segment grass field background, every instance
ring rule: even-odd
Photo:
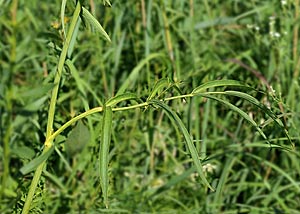
[[[248,1],[230,0],[143,0],[111,1],[111,7],[108,1],[80,1],[89,13],[80,8],[79,20],[72,28],[72,21],[76,15],[77,1],[1,0],[0,5],[0,157],[1,190],[0,195],[0,213],[69,213],[300,213],[300,170],[299,147],[300,108],[299,71],[300,67],[299,46],[299,1],[255,0]],[[32,181],[37,181],[32,198],[27,197]],[[87,17],[90,13],[102,26],[105,32],[96,24]],[[59,61],[62,67],[60,79],[55,82]],[[49,106],[56,104],[52,122]],[[57,100],[52,100],[54,88],[58,89]],[[33,175],[38,172],[40,167],[41,176],[34,180]],[[73,32],[70,42],[66,42],[68,32]],[[62,59],[62,53],[66,46],[66,58]],[[76,116],[83,114],[83,119],[77,121]],[[23,208],[27,199],[28,210]],[[203,176],[207,179],[210,189]]]

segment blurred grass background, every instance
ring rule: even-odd
[[[300,208],[299,185],[300,166],[299,161],[299,128],[300,124],[299,79],[299,46],[298,41],[299,1],[288,1],[188,0],[142,0],[112,1],[112,7],[104,7],[101,1],[84,1],[84,5],[96,16],[112,40],[111,44],[103,40],[87,26],[81,24],[72,57],[80,78],[75,79],[73,73],[66,68],[61,84],[54,125],[56,129],[73,117],[91,108],[99,106],[116,93],[131,72],[140,62],[153,54],[163,54],[163,58],[150,60],[139,73],[138,80],[127,89],[142,98],[147,98],[155,83],[162,78],[168,78],[180,83],[182,93],[190,93],[192,89],[210,80],[223,79],[233,79],[241,81],[258,90],[248,92],[274,111],[282,120],[293,140],[294,147],[290,144],[282,131],[260,110],[238,98],[227,98],[230,102],[247,112],[263,129],[271,143],[280,147],[271,149],[249,124],[236,114],[215,101],[195,97],[187,102],[175,101],[169,103],[184,121],[203,159],[207,177],[217,191],[212,192],[204,188],[187,158],[182,138],[161,111],[137,109],[114,114],[110,169],[109,209],[105,210],[99,185],[97,160],[101,115],[90,116],[85,122],[89,128],[92,137],[86,148],[69,158],[65,152],[64,144],[60,144],[61,155],[57,152],[51,156],[34,200],[32,213],[193,213],[299,213]],[[40,153],[44,141],[50,93],[53,86],[52,82],[64,36],[60,23],[60,1],[14,0],[0,2],[0,123],[1,145],[0,149],[1,201],[0,213],[20,213],[31,181],[32,174],[22,175],[19,169]],[[74,6],[73,1],[68,1],[65,23],[68,27]],[[69,132],[69,128],[56,139],[56,143],[64,142]],[[160,97],[172,96],[169,91]]]

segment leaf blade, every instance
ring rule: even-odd
[[[65,140],[65,145],[66,151],[70,158],[76,154],[81,152],[83,148],[87,145],[90,140],[90,134],[89,129],[85,126],[81,120],[79,120],[77,124],[71,131],[66,141]]]
[[[263,138],[268,142],[269,142],[266,136],[263,131],[262,131],[254,120],[250,118],[250,116],[245,112],[234,105],[225,100],[221,99],[217,97],[206,94],[202,94],[201,96],[218,101],[218,102],[222,103],[228,107],[232,110],[236,112],[253,125]]]
[[[99,163],[100,169],[100,184],[102,189],[104,201],[105,206],[108,208],[108,186],[109,182],[108,177],[109,149],[111,139],[112,123],[112,108],[109,106],[104,106],[103,113],[102,127],[101,140],[99,155],[100,165]]]
[[[234,86],[245,87],[249,88],[249,86],[247,86],[244,84],[238,81],[234,80],[213,80],[215,81],[210,81],[203,84],[197,87],[190,93],[195,94],[202,92],[203,92],[203,90],[210,88],[224,86]]]
[[[167,78],[163,78],[156,82],[148,98],[147,97],[147,101],[148,101],[154,98],[157,93],[159,93],[160,90],[164,88],[167,88],[170,84],[169,80]]]
[[[125,94],[121,94],[111,98],[106,102],[106,106],[113,106],[123,101],[130,100],[137,100],[139,99],[136,94],[132,93],[123,93]]]
[[[167,114],[170,120],[173,120],[177,125],[177,126],[182,133],[185,139],[186,145],[188,149],[194,163],[196,167],[198,173],[203,183],[212,190],[214,191],[213,187],[210,185],[206,178],[204,174],[202,165],[200,160],[198,154],[196,147],[195,147],[189,134],[183,123],[176,113],[170,109],[171,108],[164,103],[160,101],[156,100],[152,100],[148,103],[158,106],[164,110]]]
[[[54,146],[51,147],[51,148],[44,153],[43,153],[39,156],[35,158],[27,164],[23,166],[20,170],[20,171],[23,175],[27,174],[32,171],[33,171],[42,163],[46,160],[47,160],[50,155],[51,155],[54,150]]]
[[[86,8],[82,7],[82,14],[86,21],[88,21],[89,24],[98,32],[108,41],[111,42],[111,39],[110,38],[99,22]]]

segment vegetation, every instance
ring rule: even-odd
[[[0,137],[1,141],[0,184],[0,213],[235,213],[300,213],[300,174],[299,147],[300,108],[299,71],[300,67],[299,46],[299,0],[289,1],[261,0],[241,1],[233,0],[219,1],[181,0],[73,1],[1,0],[0,5]]]

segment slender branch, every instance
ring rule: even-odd
[[[73,17],[68,34],[61,53],[54,81],[55,86],[54,87],[52,93],[50,104],[47,124],[46,139],[45,144],[44,142],[45,147],[44,148],[43,153],[47,152],[52,146],[52,141],[49,140],[51,136],[53,128],[54,117],[56,104],[60,81],[65,61],[71,39],[74,32],[77,21],[78,21],[81,9],[80,1],[77,1],[77,4],[74,12]],[[22,212],[22,214],[27,214],[30,210],[30,206],[32,202],[36,187],[37,187],[39,181],[43,170],[46,165],[46,160],[40,164],[36,170],[30,186],[29,190]]]
[[[52,91],[52,93],[49,110],[48,119],[47,124],[46,139],[48,139],[52,133],[53,127],[54,118],[56,103],[59,87],[60,80],[62,75],[64,65],[67,53],[69,48],[69,44],[71,40],[74,30],[80,14],[81,8],[80,2],[78,1],[77,0],[77,5],[73,15],[73,17],[67,37],[61,53],[56,73],[54,81],[55,86],[54,87]],[[50,146],[51,148],[51,144],[47,144],[44,146]]]

